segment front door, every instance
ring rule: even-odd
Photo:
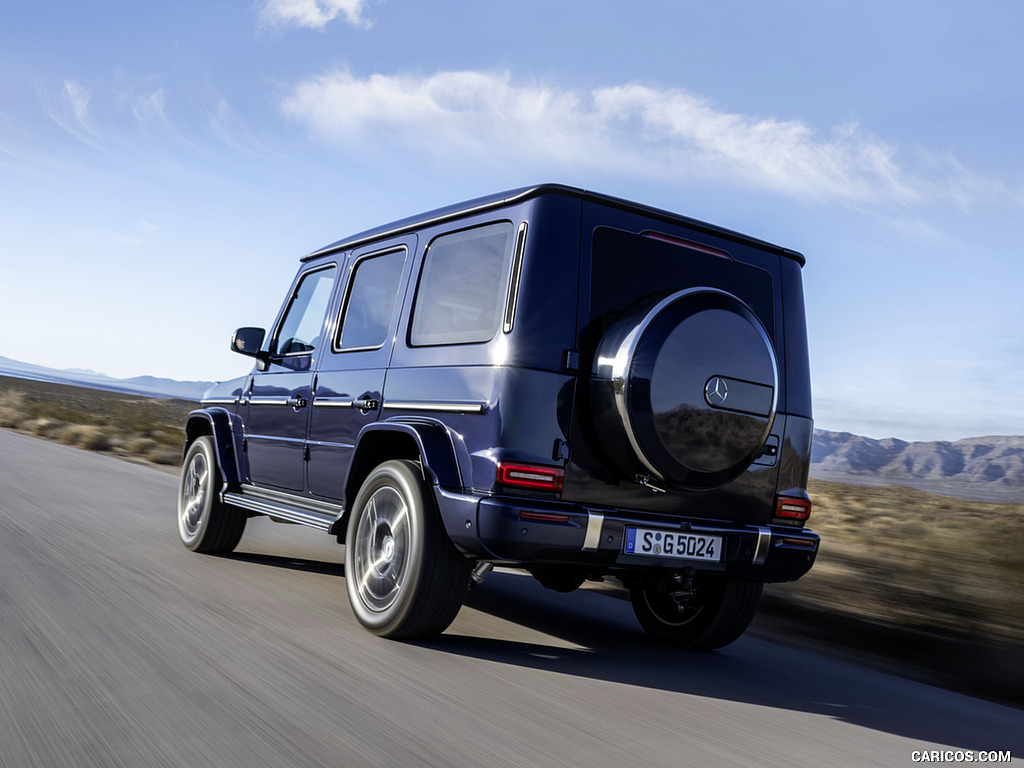
[[[300,273],[270,342],[270,362],[265,370],[254,373],[245,423],[247,453],[251,480],[255,485],[301,491],[304,487],[304,466],[305,440],[312,394],[313,374],[322,343],[329,335],[327,311],[331,303],[337,268],[335,264]]]

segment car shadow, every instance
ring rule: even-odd
[[[251,552],[241,552],[237,551],[218,556],[248,563],[311,573],[344,577],[344,564],[304,558],[283,556]]]
[[[496,571],[468,595],[464,606],[566,642],[528,642],[450,633],[416,645],[443,652],[529,668],[700,697],[708,697],[827,716],[867,728],[920,741],[974,750],[1008,750],[1019,755],[1024,749],[1024,712],[940,690],[806,651],[747,636],[720,650],[699,652],[683,651],[652,641],[637,624],[630,603],[587,588],[563,595],[545,589],[528,576]]]
[[[501,570],[489,573],[484,582],[466,595],[463,611],[446,633],[428,641],[408,641],[409,645],[437,652],[543,671],[682,694],[826,716],[856,725],[922,742],[973,750],[1001,750],[1024,754],[1024,712],[952,693],[846,662],[746,635],[723,649],[699,652],[683,651],[654,642],[641,629],[628,602],[589,588],[562,595],[546,589],[526,574]],[[266,566],[344,578],[343,563],[250,552],[236,552],[224,557]],[[539,639],[528,641],[495,637],[492,622],[486,635],[473,633],[480,619],[473,620],[470,612],[477,612],[523,628]]]

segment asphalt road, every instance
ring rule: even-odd
[[[750,637],[714,653],[676,653],[648,643],[627,603],[584,589],[566,596],[546,591],[527,576],[495,572],[473,593],[449,632],[430,643],[400,643],[372,637],[358,626],[346,605],[341,548],[322,533],[259,519],[251,521],[238,552],[229,557],[200,556],[183,549],[175,534],[175,475],[0,430],[0,767],[289,766],[592,766],[903,766],[920,750],[1012,751],[1018,764],[1024,756],[1024,713]]]

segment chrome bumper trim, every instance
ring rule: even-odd
[[[588,512],[588,520],[585,539],[582,548],[583,551],[592,550],[597,550],[600,544],[604,521],[604,515],[592,512]]]
[[[757,526],[758,536],[757,542],[752,562],[753,565],[763,565],[766,560],[770,546],[771,538],[771,530],[763,526]]]

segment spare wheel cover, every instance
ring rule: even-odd
[[[632,454],[653,477],[672,485],[695,489],[715,488],[739,475],[761,453],[775,417],[778,393],[778,367],[771,339],[751,309],[735,296],[713,288],[697,288],[673,293],[645,311],[610,329],[599,347],[597,378],[607,378],[614,407],[608,410],[617,416]]]

